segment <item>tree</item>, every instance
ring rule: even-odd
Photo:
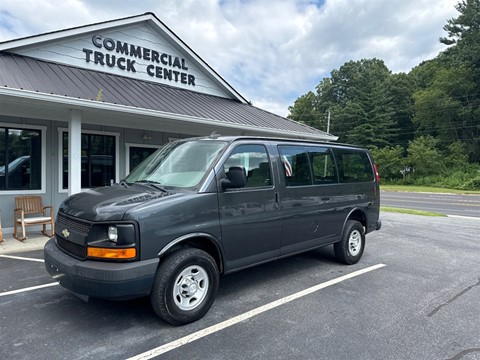
[[[466,146],[464,142],[458,141],[449,145],[446,153],[445,160],[445,164],[449,169],[460,170],[466,170],[468,166],[468,151]]]
[[[467,63],[471,67],[479,69],[480,65],[480,0],[461,0],[454,8],[461,14],[456,18],[449,19],[443,29],[447,32],[447,36],[440,38],[440,42],[447,45],[454,45],[448,51],[454,59],[462,64]]]
[[[381,178],[391,180],[402,178],[402,174],[405,174],[406,162],[404,155],[404,149],[399,145],[392,147],[388,146],[381,148],[376,148],[372,149],[373,156],[378,167]]]
[[[325,113],[320,113],[316,105],[317,99],[314,93],[310,91],[306,94],[301,96],[295,101],[294,105],[289,107],[290,115],[289,113],[288,118],[296,121],[316,128],[324,131],[326,126],[324,121]]]
[[[411,166],[413,166],[414,172],[416,176],[423,176],[436,175],[442,173],[444,169],[443,159],[437,147],[438,140],[430,136],[420,136],[409,143],[408,152],[408,161]]]
[[[438,138],[440,149],[446,149],[452,142],[461,141],[465,143],[471,155],[471,161],[478,161],[480,157],[480,149],[477,145],[480,139],[479,102],[477,86],[471,75],[471,70],[463,66],[453,68],[439,68],[436,72],[430,86],[414,93],[415,105],[415,116],[412,121],[416,125],[418,134],[423,135],[430,135]]]
[[[385,92],[391,107],[391,116],[394,121],[394,125],[397,130],[393,135],[393,139],[392,144],[399,145],[405,149],[408,147],[408,142],[413,140],[415,129],[412,120],[414,113],[414,101],[413,94],[415,88],[411,77],[404,73],[399,73],[397,74],[393,74],[385,81]]]
[[[396,107],[394,103],[394,84],[386,84],[392,74],[381,59],[363,59],[359,61],[348,61],[338,69],[332,70],[330,78],[325,78],[317,85],[315,97],[309,92],[296,100],[294,106],[289,108],[290,118],[310,124],[322,130],[326,129],[325,114],[330,111],[332,118],[331,132],[339,137],[339,141],[351,143],[367,147],[390,145],[398,132],[395,120]]]

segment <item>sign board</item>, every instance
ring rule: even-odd
[[[180,48],[175,41],[153,29],[145,23],[139,23],[117,28],[98,29],[94,32],[81,34],[77,36],[57,39],[52,41],[19,49],[13,52],[18,54],[77,67],[120,75],[144,81],[150,81],[211,95],[232,98],[230,94],[215,81],[204,68],[187,53]]]

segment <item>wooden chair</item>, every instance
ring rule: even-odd
[[[21,196],[15,198],[14,223],[14,233],[13,235],[15,239],[22,241],[26,239],[25,227],[33,225],[43,225],[42,235],[51,237],[54,233],[54,213],[53,206],[43,206],[43,204],[41,196]],[[22,229],[22,237],[18,237],[17,226],[20,225]],[[51,227],[51,233],[47,234],[46,227],[49,223]]]

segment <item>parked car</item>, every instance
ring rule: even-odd
[[[378,173],[368,150],[346,145],[266,138],[212,136],[172,142],[147,158],[121,182],[108,187],[97,188],[71,196],[61,204],[56,218],[55,235],[45,246],[45,264],[48,271],[64,288],[86,296],[110,299],[126,299],[149,295],[154,310],[165,321],[178,326],[201,318],[210,308],[217,293],[220,276],[249,267],[327,245],[333,245],[336,257],[343,263],[353,264],[359,261],[365,249],[365,234],[380,229],[379,210],[380,199]]]

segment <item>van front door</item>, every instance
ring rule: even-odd
[[[264,145],[259,143],[243,143],[233,149],[228,158],[221,167],[217,169],[217,177],[222,178],[228,178],[230,169],[235,169],[238,173],[238,168],[242,169],[246,180],[245,186],[238,188],[232,188],[219,186],[218,194],[222,241],[226,257],[225,267],[227,271],[241,268],[269,260],[277,258],[279,254],[282,228],[278,195],[273,175],[272,162]]]

